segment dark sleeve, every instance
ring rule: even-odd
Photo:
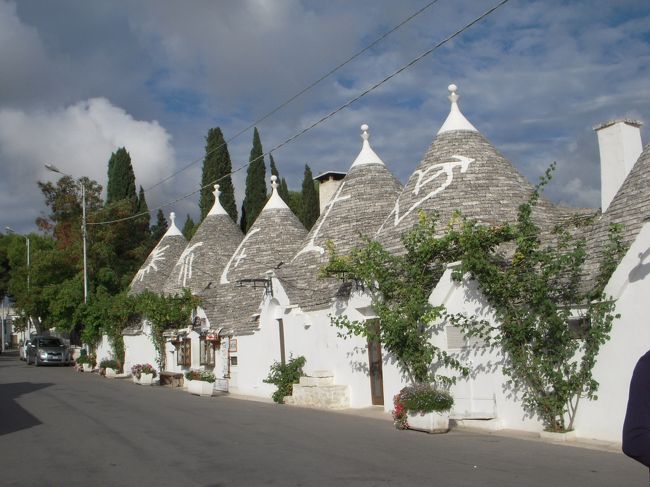
[[[622,447],[625,454],[650,468],[650,352],[647,352],[638,362],[634,370],[630,385],[630,389],[626,415],[623,430],[623,436]]]

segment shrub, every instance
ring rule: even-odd
[[[76,359],[76,363],[79,364],[89,364],[92,366],[94,366],[96,362],[95,356],[90,354],[84,354],[82,355]]]
[[[212,383],[216,382],[216,378],[213,372],[208,371],[196,370],[192,370],[185,373],[185,378],[188,380],[197,380]]]
[[[272,399],[279,404],[284,403],[284,397],[292,395],[293,385],[299,382],[300,377],[304,375],[303,370],[306,360],[304,356],[299,356],[294,358],[290,358],[288,362],[284,364],[275,361],[271,366],[269,375],[263,382],[273,384],[278,388],[272,395]]]
[[[119,365],[116,359],[105,359],[100,362],[100,368],[110,368],[115,370],[119,370]]]
[[[444,412],[450,410],[454,402],[452,396],[447,392],[436,388],[428,384],[419,383],[414,385],[405,387],[393,398],[394,408],[392,412],[395,427],[399,429],[408,429],[408,413],[419,413],[423,414],[433,412]]]

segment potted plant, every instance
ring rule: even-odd
[[[214,373],[207,371],[201,371],[191,370],[184,375],[187,380],[187,391],[192,394],[203,396],[212,396],[214,389],[214,383],[216,379]]]
[[[119,365],[116,359],[105,359],[100,362],[100,369],[105,369],[105,376],[108,378],[115,378],[119,371]]]
[[[88,354],[84,354],[79,357],[76,361],[77,364],[82,366],[83,372],[92,372],[96,362],[94,355]]]
[[[143,385],[152,385],[153,380],[156,376],[156,370],[152,365],[147,363],[148,364],[137,364],[131,367],[131,371],[133,378],[134,382]]]
[[[441,390],[429,384],[422,383],[405,387],[394,398],[394,404],[395,408],[392,412],[395,426],[399,429],[410,429],[434,433],[440,433],[449,431],[449,412],[454,402],[452,397],[447,391]]]

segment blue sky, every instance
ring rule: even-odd
[[[42,166],[47,161],[74,175],[89,175],[105,186],[107,162],[112,151],[124,145],[131,152],[138,184],[147,188],[189,163],[202,158],[207,130],[218,125],[229,138],[428,3],[428,1],[298,1],[294,0],[85,2],[77,1],[0,0],[0,148],[2,227],[8,225],[22,232],[35,230],[34,220],[45,208],[35,181],[53,179]],[[458,84],[462,112],[527,178],[534,182],[550,163],[557,160],[558,172],[547,193],[552,200],[578,206],[599,206],[599,160],[594,125],[617,117],[647,120],[650,113],[650,4],[646,1],[533,1],[511,0],[490,17],[317,128],[274,153],[276,163],[292,188],[299,188],[305,162],[315,174],[329,170],[346,171],[361,147],[360,124],[370,124],[371,144],[390,169],[403,183],[415,168],[448,113],[447,85]],[[382,42],[258,126],[265,150],[272,148],[379,81],[487,10],[497,1],[440,0]],[[151,208],[198,188],[201,163],[146,193]],[[252,135],[249,131],[228,144],[235,168],[248,160]],[[164,210],[197,216],[196,198],[191,198]],[[242,195],[244,170],[234,177],[238,195]],[[648,128],[643,126],[643,142],[648,142]]]

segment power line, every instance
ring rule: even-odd
[[[101,222],[87,223],[87,225],[100,225],[117,223],[134,219],[166,207],[191,196],[240,171],[259,159],[264,157],[292,142],[311,130],[350,106],[404,71],[417,63],[479,22],[491,14],[510,0],[503,0],[485,12],[481,15],[415,58],[411,61],[391,74],[348,101],[331,112],[295,134],[253,160],[246,163],[229,173],[209,183],[190,193],[145,212],[119,219]]]
[[[273,115],[302,95],[316,86],[336,72],[372,48],[384,39],[423,12],[440,0],[433,0],[408,17],[367,46],[350,57],[285,101],[267,113],[238,132],[233,136],[226,140],[222,144],[207,152],[203,157],[195,159],[177,171],[146,189],[145,193],[169,180],[197,163],[202,161],[204,157],[220,149],[257,125]]]

